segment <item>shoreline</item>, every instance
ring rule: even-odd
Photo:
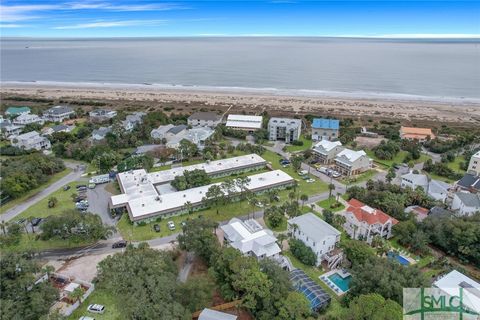
[[[399,93],[391,93],[356,91],[333,91],[309,89],[290,89],[268,88],[216,86],[190,85],[181,85],[157,83],[122,83],[100,82],[82,82],[36,81],[0,81],[0,89],[21,87],[46,89],[52,88],[91,89],[95,90],[102,89],[144,91],[193,93],[242,95],[249,96],[249,95],[308,98],[343,99],[375,100],[386,101],[411,102],[433,103],[461,105],[471,104],[480,106],[480,98],[464,97],[452,97],[430,96]]]
[[[91,100],[104,100],[121,108],[124,102],[131,101],[137,103],[142,103],[146,106],[152,106],[152,102],[160,104],[164,103],[178,104],[178,111],[192,111],[200,106],[221,111],[232,109],[237,113],[258,113],[266,110],[276,115],[298,115],[315,114],[319,116],[333,116],[344,117],[396,119],[412,122],[431,122],[480,123],[480,102],[464,100],[454,102],[445,100],[437,101],[413,99],[409,97],[387,97],[376,95],[361,98],[348,96],[312,95],[310,91],[300,95],[287,94],[288,92],[271,89],[257,89],[252,92],[239,88],[212,88],[206,87],[168,86],[148,84],[129,85],[122,84],[72,83],[44,82],[0,82],[2,98],[14,95],[20,95],[40,97],[58,100],[72,99]]]

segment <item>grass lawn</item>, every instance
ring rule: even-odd
[[[350,184],[354,184],[366,181],[374,177],[377,172],[376,170],[372,169],[370,169],[358,175],[351,177],[345,177],[341,179],[340,180],[341,183],[349,185]]]
[[[423,171],[423,173],[431,177],[431,179],[433,179],[445,182],[451,184],[455,182],[455,180],[442,176],[436,175],[438,174],[430,173]]]
[[[336,201],[335,197],[333,197],[317,202],[316,204],[324,209],[327,209],[333,211],[331,212],[335,212],[343,210],[345,207],[344,205],[340,203],[340,205],[334,208],[331,208],[331,205],[336,203]]]
[[[464,156],[459,156],[455,157],[454,161],[448,163],[447,166],[453,170],[453,171],[458,172],[464,174],[465,172],[464,170],[460,168],[460,164],[463,162],[466,162]]]
[[[306,139],[304,135],[301,135],[299,141],[303,141],[303,145],[301,146],[292,145],[288,145],[285,147],[285,151],[288,152],[292,153],[306,150],[311,148],[312,144],[312,140],[310,139]]]
[[[98,320],[114,320],[123,318],[120,313],[116,305],[114,297],[111,293],[104,289],[95,289],[92,293],[72,314],[68,319],[75,320],[79,319],[82,316],[89,316]],[[105,314],[94,314],[87,311],[88,304],[100,304],[105,306]]]
[[[71,172],[71,169],[67,168],[65,170],[54,175],[53,175],[47,183],[36,188],[28,192],[23,196],[12,200],[8,202],[0,207],[0,214],[2,214],[11,208],[27,200],[44,189],[50,184],[51,184],[59,180],[67,175]]]
[[[402,150],[396,154],[396,155],[393,159],[389,160],[378,159],[373,151],[368,149],[365,149],[365,151],[370,158],[371,158],[377,163],[387,167],[392,167],[394,163],[395,164],[399,164],[403,163],[406,156],[407,156],[408,152]],[[415,160],[414,159],[414,163],[419,163],[424,162],[428,159],[430,159],[430,157],[429,156],[422,153],[419,159]]]
[[[47,240],[48,241],[38,240],[35,239],[36,235],[31,234],[31,228],[28,228],[29,234],[23,233],[19,244],[12,246],[1,248],[5,251],[22,252],[29,250],[38,251],[50,249],[66,249],[70,248],[83,247],[92,243],[90,242],[72,242],[59,239]],[[35,228],[37,231],[38,227]]]
[[[72,194],[76,193],[76,189],[75,186],[80,182],[73,182],[69,184],[70,190],[64,191],[62,187],[51,194],[30,207],[26,210],[16,217],[16,219],[32,217],[43,218],[53,215],[59,214],[68,209],[74,209],[75,207],[74,203],[72,200]],[[55,197],[58,201],[57,205],[53,208],[48,208],[48,201],[50,197]]]

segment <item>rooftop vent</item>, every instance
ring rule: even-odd
[[[183,194],[184,199],[186,196],[186,194]]]

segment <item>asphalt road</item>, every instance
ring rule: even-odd
[[[51,184],[44,189],[39,192],[22,203],[17,205],[10,209],[0,216],[0,220],[4,221],[8,221],[14,218],[21,213],[30,207],[48,196],[53,192],[57,190],[66,184],[78,180],[84,172],[85,168],[76,164],[65,161],[66,167],[73,169],[69,174],[57,181]]]

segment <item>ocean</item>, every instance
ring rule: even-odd
[[[197,38],[36,39],[0,39],[1,69],[0,74],[2,82],[39,82],[75,85],[90,84],[101,84],[141,86],[145,85],[169,88],[196,88],[200,90],[232,90],[289,94],[318,95],[384,96],[435,99],[480,100],[480,40],[410,40],[331,38],[273,38],[265,37],[225,38]]]

